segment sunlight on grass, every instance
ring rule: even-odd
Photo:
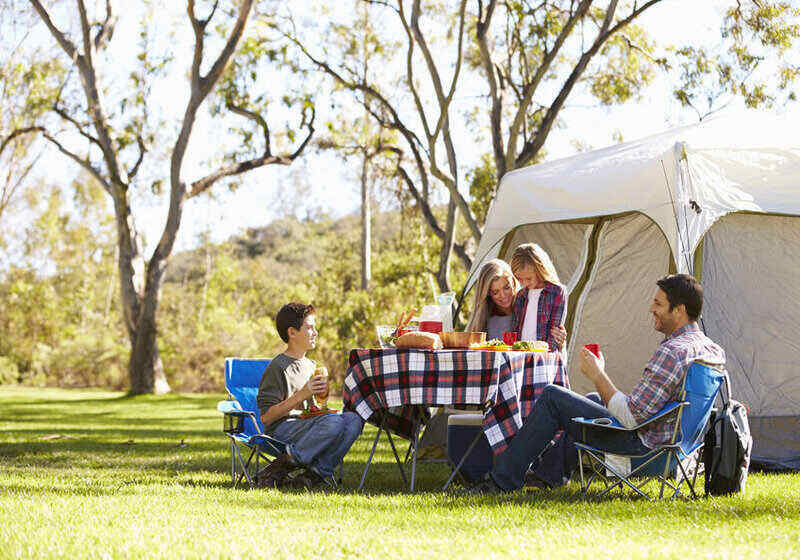
[[[387,443],[380,444],[363,493],[354,492],[375,431],[369,425],[346,459],[344,490],[322,493],[230,489],[230,452],[215,407],[222,395],[176,395],[127,398],[119,393],[0,387],[0,553],[0,557],[239,557],[412,558],[421,557],[516,558],[520,557],[583,558],[611,557],[630,558],[796,558],[800,528],[800,475],[751,475],[745,496],[649,503],[622,496],[599,502],[579,501],[575,484],[556,491],[519,492],[505,497],[465,497],[437,492],[449,473],[442,464],[422,464],[418,478],[419,494],[406,494]]]

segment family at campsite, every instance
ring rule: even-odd
[[[362,431],[365,421],[376,422],[372,415],[377,406],[389,408],[414,391],[404,391],[410,377],[422,378],[421,395],[469,393],[458,388],[469,383],[469,374],[447,377],[450,387],[432,387],[428,382],[434,375],[403,375],[403,370],[420,370],[420,362],[445,364],[464,359],[463,370],[477,364],[498,363],[496,353],[521,363],[516,348],[533,349],[529,356],[552,356],[560,365],[565,359],[567,295],[548,254],[536,243],[524,243],[514,250],[509,263],[495,258],[483,264],[474,288],[475,299],[466,332],[484,334],[488,340],[457,351],[443,349],[437,332],[414,331],[402,333],[392,346],[364,351],[369,363],[391,364],[383,371],[397,375],[399,385],[392,389],[388,380],[377,382],[377,391],[359,401],[351,393],[370,393],[365,378],[346,380],[343,411],[327,409],[328,385],[327,371],[305,355],[314,348],[318,337],[316,310],[312,305],[294,302],[282,306],[275,319],[277,331],[287,345],[285,351],[269,361],[258,386],[257,403],[264,434],[284,444],[272,461],[255,473],[252,482],[262,488],[324,489],[336,487],[336,469]],[[577,442],[586,449],[633,457],[647,457],[659,448],[675,444],[683,406],[668,407],[685,399],[685,380],[692,364],[702,363],[724,374],[725,351],[705,335],[698,322],[703,306],[703,291],[699,282],[689,274],[673,274],[652,280],[652,299],[648,303],[654,329],[664,335],[632,390],[626,394],[616,388],[613,373],[606,372],[604,353],[591,345],[582,347],[577,355],[580,372],[594,385],[595,391],[584,396],[569,389],[568,383],[543,382],[529,413],[505,441],[491,442],[494,453],[488,471],[473,479],[466,478],[462,492],[478,494],[501,494],[521,489],[555,442]],[[495,409],[499,427],[510,424],[510,417]],[[585,429],[586,423],[612,424],[616,429]],[[518,341],[539,341],[535,346],[514,345]],[[439,397],[423,397],[421,402],[432,405]],[[379,393],[386,403],[373,402]],[[574,446],[567,446],[570,455],[576,453]]]

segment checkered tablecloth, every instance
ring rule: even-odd
[[[371,349],[355,349],[350,352],[348,369],[345,377],[343,399],[345,409],[355,411],[366,421],[379,426],[385,419],[385,427],[401,436],[411,439],[415,425],[428,419],[428,407],[452,405],[482,405],[484,409],[483,429],[495,454],[503,451],[521,426],[544,387],[552,382],[569,388],[569,382],[559,353],[497,352],[462,350]]]

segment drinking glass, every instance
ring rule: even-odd
[[[314,372],[314,376],[322,376],[326,378],[326,383],[324,391],[322,394],[315,394],[314,399],[318,407],[323,410],[327,410],[327,402],[329,394],[328,371],[326,367],[318,365]]]

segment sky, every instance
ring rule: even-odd
[[[226,193],[222,185],[217,186],[214,199],[199,197],[186,203],[175,251],[185,250],[196,245],[200,236],[207,233],[215,242],[242,233],[248,228],[263,226],[287,212],[285,190],[292,189],[296,183],[308,182],[311,205],[338,217],[358,210],[360,201],[358,170],[333,153],[310,150],[290,167],[270,166],[253,171],[241,177],[241,185],[235,193]],[[621,134],[624,140],[631,140],[660,132],[672,127],[697,122],[697,114],[680,108],[671,93],[671,85],[664,75],[659,75],[640,99],[621,106],[603,107],[588,98],[572,97],[561,115],[566,126],[552,130],[545,147],[548,160],[569,156],[581,149],[604,147],[615,142],[615,133]],[[651,9],[637,21],[660,44],[692,42],[697,38],[718,37],[719,15],[723,0],[672,0]],[[207,147],[218,147],[221,133],[203,115],[207,112],[201,108],[184,167],[189,181],[211,170],[205,163]],[[151,248],[160,236],[166,212],[166,196],[159,203],[143,197],[135,201],[138,224]],[[185,91],[185,70],[176,73],[157,93],[160,110],[179,115],[184,112],[185,99],[175,91]],[[120,46],[136,44],[136,25],[119,25],[113,41]],[[480,153],[466,142],[459,150],[460,163],[466,168],[478,161]],[[462,88],[457,95],[472,97],[482,92]],[[321,129],[325,119],[335,120],[337,116],[321,113],[317,128]],[[455,123],[456,132],[466,135],[464,123]],[[742,106],[734,104],[727,112],[740,111]],[[120,54],[135,55],[135,50]],[[278,119],[289,117],[283,113]]]

